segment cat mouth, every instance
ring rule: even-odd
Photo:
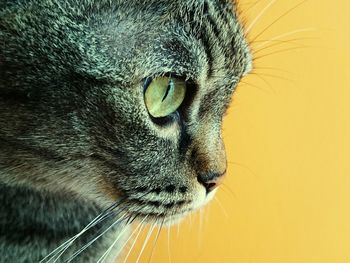
[[[131,218],[132,221],[142,221],[146,223],[166,224],[167,225],[174,224],[178,222],[183,218],[190,213],[195,210],[195,204],[196,202],[191,199],[184,199],[172,200],[168,198],[163,200],[159,198],[155,199],[144,198],[138,197],[133,196],[125,199],[123,203],[125,203],[120,208],[126,213],[128,218]]]
[[[196,210],[194,209],[190,209],[192,210],[183,211],[185,212],[174,215],[169,216],[164,219],[163,225],[168,226],[169,226],[180,223],[182,220],[186,218],[189,214],[194,212]]]
[[[201,198],[195,198],[192,200],[175,200],[171,201],[169,200],[161,202],[162,201],[152,201],[140,199],[133,199],[129,200],[128,213],[131,217],[136,219],[139,221],[143,221],[147,223],[154,223],[162,225],[168,225],[168,226],[179,223],[183,219],[190,214],[196,211],[206,205],[214,196],[216,191],[215,191]]]
[[[137,213],[136,215],[132,215],[133,217],[139,221],[142,221],[146,223],[153,223],[164,226],[168,226],[173,225],[178,223],[188,215],[194,211],[196,209],[190,208],[192,209],[188,208],[181,211],[173,212],[155,213],[149,212],[151,213]]]

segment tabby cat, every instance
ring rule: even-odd
[[[114,262],[131,234],[130,224],[135,220],[145,224],[153,222],[163,225],[174,223],[206,203],[212,198],[226,171],[226,157],[221,135],[222,120],[238,81],[251,69],[251,57],[241,24],[238,19],[236,4],[225,0],[0,0],[0,262],[12,263],[59,262]]]

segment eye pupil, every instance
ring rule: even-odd
[[[174,82],[171,78],[168,83],[167,89],[164,96],[162,100],[162,102],[165,100],[168,95],[171,90],[173,94],[175,84],[174,83]]]

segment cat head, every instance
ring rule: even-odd
[[[174,1],[159,0],[99,1],[86,0],[82,1],[32,0],[0,4],[0,145],[0,180],[8,184],[23,185],[46,191],[73,194],[103,205],[120,200],[124,213],[168,220],[174,220],[205,204],[214,195],[216,186],[226,173],[226,157],[221,135],[222,118],[230,102],[234,89],[242,76],[250,70],[251,58],[241,25],[238,20],[234,4],[222,0]]]

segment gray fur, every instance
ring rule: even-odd
[[[107,228],[124,213],[128,218],[163,223],[185,215],[208,201],[203,187],[197,182],[197,175],[214,172],[223,173],[227,167],[221,135],[222,116],[229,104],[235,87],[240,79],[251,67],[250,53],[233,5],[223,0],[45,0],[0,0],[0,200],[4,207],[0,211],[0,262],[37,262],[63,242],[80,231],[99,214],[113,203],[120,203],[113,215],[78,239],[57,262],[63,262],[96,235],[100,228]],[[180,126],[158,126],[149,116],[143,100],[143,84],[146,77],[172,73],[195,82],[191,103],[185,110]],[[122,221],[72,262],[96,262],[124,228],[126,221]],[[107,262],[113,262],[118,249],[114,249]],[[116,246],[123,245],[122,238]]]

